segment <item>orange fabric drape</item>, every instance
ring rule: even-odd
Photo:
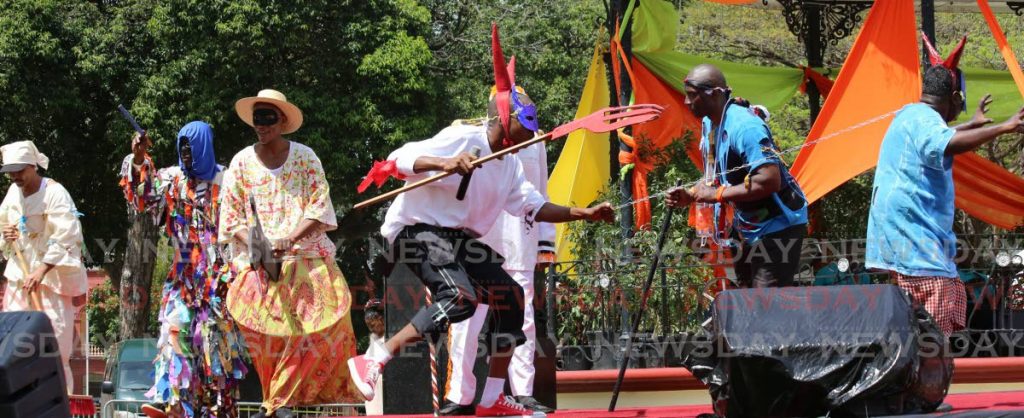
[[[1024,96],[1024,76],[1015,56],[1007,41],[1006,37],[1001,28],[986,0],[977,0],[980,9],[992,33],[997,45],[1001,52],[1018,89],[1022,96]]]
[[[612,66],[612,70],[615,92],[614,91],[616,102],[621,95],[621,64],[618,58],[621,47],[618,36],[619,30],[619,23],[617,20],[615,27],[615,31],[612,35],[609,49]]]
[[[874,5],[833,87],[833,94],[826,100],[821,113],[808,136],[808,140],[815,140],[842,131],[919,99],[921,81],[913,2],[894,0],[878,0]],[[814,202],[844,182],[876,165],[881,143],[892,117],[838,135],[803,149],[793,164],[792,172],[807,195],[810,202]],[[957,156],[954,166],[956,206],[973,216],[998,227],[1009,229],[1024,223],[1024,179],[973,153]],[[1001,48],[1010,51],[1004,37]],[[1001,31],[995,29],[998,44]]]
[[[812,81],[823,98],[827,99],[834,83],[831,79],[809,67],[801,67],[804,73],[804,77],[799,89],[801,92],[806,94],[806,86],[808,81]]]
[[[632,188],[634,201],[648,197],[647,184],[647,175],[653,169],[656,162],[642,152],[647,149],[662,149],[672,141],[681,138],[688,131],[694,132],[693,138],[699,137],[700,123],[685,105],[684,96],[663,82],[639,61],[633,61],[631,66],[634,95],[637,103],[649,103],[661,105],[666,108],[657,120],[633,126],[633,143],[626,143],[633,149],[632,153],[620,153],[619,159],[622,164],[635,163]],[[650,202],[645,201],[634,204],[635,222],[639,229],[649,227],[651,221]],[[697,141],[693,140],[687,146],[687,154],[698,167],[703,167]]]
[[[830,94],[808,136],[808,140],[814,140],[837,133],[862,122],[901,108],[905,104],[918,100],[920,93],[919,61],[913,2],[902,0],[878,0],[874,4],[835,82]],[[889,116],[883,120],[830,138],[825,141],[804,148],[797,157],[791,170],[810,201],[815,201],[843,183],[876,165],[881,141],[893,116]]]
[[[1024,223],[1024,179],[973,153],[956,156],[954,168],[954,177],[957,206],[974,216],[990,224],[1007,229],[1011,229]],[[1024,98],[1024,76],[1000,26],[986,0],[978,0],[979,7],[988,25],[1020,93]]]
[[[953,174],[956,199],[956,206],[973,216],[987,223],[1006,229],[1011,229],[1024,223],[1024,179],[1006,170],[1000,166],[972,152],[955,156]]]

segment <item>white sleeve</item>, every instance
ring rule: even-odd
[[[0,204],[0,230],[16,223],[12,217],[20,216],[13,213],[17,198],[14,192],[17,187],[15,184],[11,184],[7,193]],[[0,237],[0,251],[5,259],[10,259],[10,253],[13,252],[11,244]]]
[[[505,157],[513,160],[509,164],[511,172],[510,175],[512,180],[510,186],[510,190],[504,206],[505,211],[515,216],[525,216],[530,223],[536,213],[547,201],[534,185],[527,181],[523,171],[522,165],[516,157],[512,156]]]
[[[78,218],[78,213],[72,200],[65,188],[49,185],[46,192],[46,219],[52,231],[52,235],[48,236],[46,250],[41,262],[56,266],[83,267],[81,256],[81,247],[83,243],[83,237],[81,225]]]
[[[415,173],[414,168],[416,160],[423,156],[440,157],[453,157],[466,148],[466,141],[464,137],[446,129],[429,139],[421,141],[407,143],[390,154],[387,159],[396,161],[397,171],[408,179],[415,177],[426,177],[433,174],[430,172]]]

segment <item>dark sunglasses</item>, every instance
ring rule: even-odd
[[[253,110],[253,124],[256,126],[271,126],[277,124],[279,121],[279,117],[276,111],[272,109],[267,109],[257,109]]]

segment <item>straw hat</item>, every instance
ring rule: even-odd
[[[2,153],[2,167],[0,167],[0,173],[17,172],[31,165],[37,166],[44,169],[48,168],[49,158],[44,154],[39,151],[32,141],[25,140],[11,143],[0,147],[0,153]]]
[[[271,89],[265,89],[260,91],[256,96],[243,98],[236,102],[235,107],[238,116],[248,125],[253,126],[252,117],[253,109],[253,105],[257,103],[267,103],[276,106],[285,116],[287,120],[282,127],[282,134],[288,134],[294,132],[299,129],[303,122],[303,116],[301,110],[296,106],[288,101],[285,95],[278,91]]]

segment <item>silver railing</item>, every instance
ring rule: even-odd
[[[363,404],[338,404],[325,404],[290,408],[297,417],[307,418],[320,417],[349,416],[361,416],[360,409]],[[112,400],[103,404],[98,418],[136,418],[145,416],[141,413],[141,407],[148,401]],[[238,418],[249,418],[256,415],[260,410],[260,402],[238,402]]]

